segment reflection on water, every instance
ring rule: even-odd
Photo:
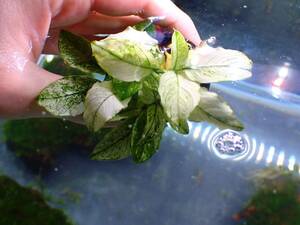
[[[210,146],[217,155],[222,158],[234,158],[242,156],[247,154],[248,147],[248,143],[246,139],[247,138],[242,137],[238,132],[235,132],[231,130],[225,130],[220,132],[215,136],[211,142],[211,146]]]

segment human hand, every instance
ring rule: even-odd
[[[41,116],[41,111],[35,103],[35,98],[43,88],[47,86],[54,81],[61,78],[60,76],[46,71],[37,66],[36,62],[41,53],[57,53],[57,40],[60,29],[65,29],[81,35],[88,36],[99,33],[115,33],[150,16],[162,16],[166,18],[159,23],[165,26],[174,27],[183,33],[187,39],[197,45],[199,44],[201,40],[191,19],[169,0],[111,0],[107,1],[103,0],[34,0],[34,4],[32,0],[0,0],[0,117],[12,117]]]

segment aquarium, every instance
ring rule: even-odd
[[[155,224],[168,225],[300,225],[300,150],[300,0],[262,0],[258,1],[242,0],[193,0],[189,1],[175,0],[176,4],[191,16],[203,40],[207,40],[211,46],[235,49],[244,52],[253,62],[252,77],[242,81],[213,83],[206,87],[222,96],[231,106],[244,127],[242,131],[227,129],[221,129],[208,122],[188,122],[189,134],[183,135],[174,131],[169,124],[164,131],[158,152],[145,162],[137,163],[130,159],[111,161],[98,161],[90,159],[90,154],[97,143],[105,136],[105,132],[96,135],[92,133],[83,125],[59,118],[37,118],[18,120],[0,120],[0,225],[63,224],[90,225],[151,225]],[[82,72],[65,65],[61,58],[51,55],[45,55],[39,59],[39,64],[48,70],[64,75]],[[101,73],[92,74],[102,80]]]

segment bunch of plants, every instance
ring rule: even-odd
[[[175,30],[161,34],[160,27],[156,25],[150,20],[146,20],[119,33],[110,35],[103,39],[91,41],[66,31],[61,32],[59,40],[60,55],[66,64],[83,72],[81,75],[66,76],[45,88],[38,97],[38,103],[50,113],[57,117],[71,117],[82,116],[85,124],[90,131],[96,133],[105,129],[100,140],[91,154],[91,159],[102,160],[116,160],[131,157],[135,162],[140,163],[147,160],[156,153],[159,148],[164,129],[168,125],[177,132],[185,135],[189,133],[188,121],[199,122],[207,121],[221,128],[229,128],[235,130],[242,130],[243,126],[230,106],[216,93],[208,90],[207,85],[216,82],[242,80],[250,77],[252,64],[251,60],[241,52],[222,48],[213,48],[204,41],[200,46],[195,47],[187,41],[179,31]]]

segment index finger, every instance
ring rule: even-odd
[[[201,41],[200,37],[192,20],[189,16],[177,7],[172,1],[168,0],[111,0],[107,1],[99,0],[94,0],[92,9],[106,15],[115,16],[140,15],[140,17],[145,18],[155,16],[163,17],[164,19],[159,22],[160,24],[165,26],[172,27],[180,31],[188,40],[192,42],[196,45],[199,45]]]

